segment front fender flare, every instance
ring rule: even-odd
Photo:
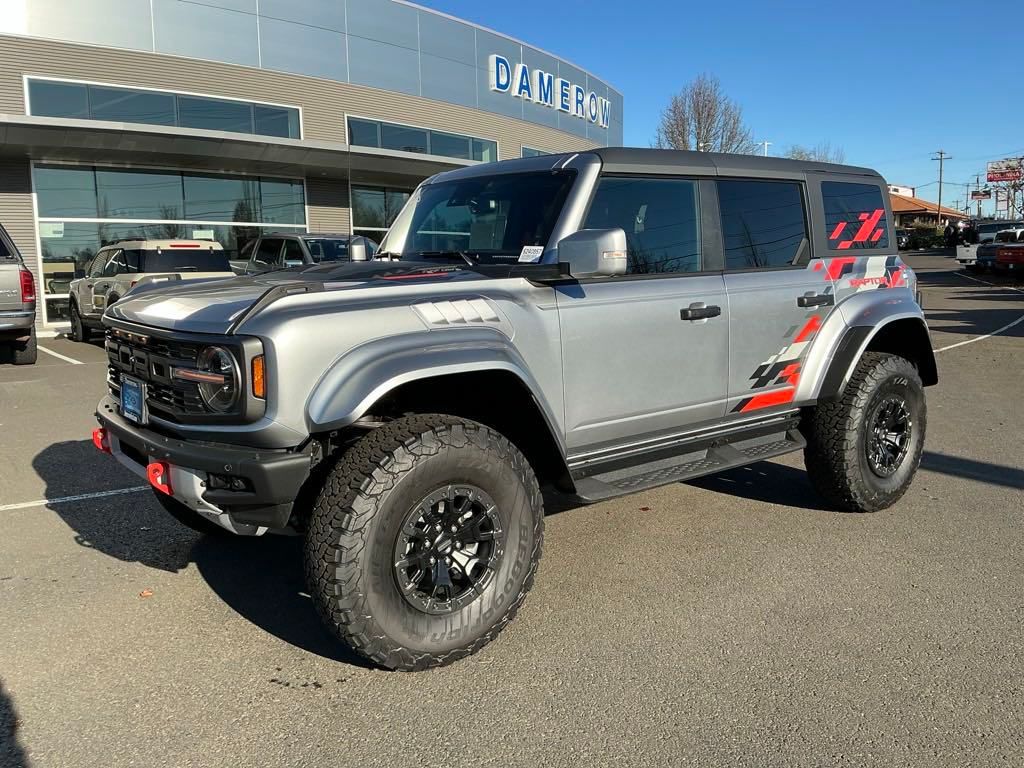
[[[507,371],[518,377],[534,398],[559,446],[564,449],[563,436],[556,426],[560,422],[527,365],[506,335],[494,329],[482,328],[467,328],[454,330],[417,332],[373,340],[354,348],[340,357],[321,378],[311,392],[306,409],[307,425],[311,433],[335,430],[351,425],[362,416],[382,397],[399,386],[416,380],[453,374],[493,370]]]

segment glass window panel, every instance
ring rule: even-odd
[[[348,123],[349,131],[349,144],[354,145],[363,146],[380,147],[380,122],[350,118]]]
[[[93,119],[135,123],[162,125],[175,125],[174,98],[173,94],[93,86],[89,86],[90,115]]]
[[[430,154],[465,159],[471,159],[471,141],[469,137],[435,131],[430,131]]]
[[[419,96],[420,92],[419,61],[419,53],[415,46],[408,48],[375,41],[351,34],[347,37],[349,56],[349,82],[381,89]],[[361,3],[348,3],[350,18],[353,10],[362,7]],[[398,5],[389,1],[387,5]]]
[[[386,204],[386,197],[385,190],[361,187],[352,187],[352,218],[354,227],[368,227],[383,228],[387,227]]]
[[[293,23],[272,16],[264,7],[265,3],[261,0],[259,37],[261,56],[261,68],[281,71],[345,82],[347,78],[347,37],[343,32],[324,28],[323,14],[311,12],[304,23]],[[333,0],[334,9],[344,13],[345,3]]]
[[[727,269],[767,268],[785,266],[793,263],[806,232],[803,202],[800,185],[792,182],[734,181],[717,181]]]
[[[829,239],[829,248],[834,250],[888,248],[888,229],[881,189],[878,185],[840,182],[822,182],[821,188],[825,217],[825,229]]]
[[[60,298],[56,299],[46,299],[46,316],[47,322],[67,322],[70,320],[69,307],[69,298]]]
[[[381,146],[384,148],[411,152],[428,153],[427,131],[420,129],[384,123],[381,127]]]
[[[98,212],[99,218],[156,219],[167,220],[179,220],[183,218],[182,182],[180,173],[169,173],[96,169],[97,192],[99,197]]]
[[[547,152],[525,146],[522,146],[521,155],[524,158],[542,156],[548,154]]]
[[[626,234],[628,246],[627,272],[631,274],[655,274],[699,271],[701,267],[696,183],[688,180],[612,177],[601,179],[583,228],[601,229],[622,228]]]
[[[299,113],[294,109],[254,105],[255,134],[291,138],[300,138]]]
[[[479,139],[473,139],[473,159],[478,161],[487,162],[496,162],[498,158],[496,142]]]
[[[76,270],[85,270],[89,267],[100,247],[97,224],[62,222],[56,223],[42,222],[39,229],[42,252],[42,279],[43,291],[48,294],[66,293]]]
[[[87,86],[80,84],[51,82],[47,81],[30,81],[29,86],[30,107],[32,115],[85,119],[89,118],[88,94]]]
[[[401,211],[411,194],[406,191],[388,189],[386,192],[386,202],[387,214],[386,225],[390,226]]]
[[[183,127],[245,133],[253,133],[253,110],[251,104],[246,103],[186,96],[178,96],[179,125]]]
[[[52,166],[35,166],[34,184],[38,200],[38,214],[43,217],[97,218],[97,199],[94,173],[92,167]]]
[[[251,222],[259,220],[259,181],[255,178],[220,176],[204,176],[184,173],[185,211],[185,218],[194,220]]]
[[[305,224],[305,205],[303,183],[299,182],[284,180],[260,179],[261,206],[262,216],[261,221],[286,224]]]

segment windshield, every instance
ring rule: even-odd
[[[227,252],[220,250],[213,250],[206,248],[182,248],[145,251],[145,272],[177,272],[184,271],[207,272],[230,272],[231,268],[228,259]]]
[[[1018,238],[1018,232],[1015,230],[1010,230],[1006,231],[1000,231],[995,236],[995,242],[1008,243],[1017,242]]]
[[[439,253],[462,252],[483,263],[502,263],[538,260],[550,237],[575,178],[575,171],[508,174],[463,179],[424,185],[415,193],[396,220],[380,247],[382,251],[394,253],[406,258]]]

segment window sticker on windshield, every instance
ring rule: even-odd
[[[534,263],[539,261],[544,251],[544,246],[524,246],[521,251],[518,261],[521,262]]]

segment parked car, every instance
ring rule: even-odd
[[[258,274],[293,267],[331,262],[363,261],[373,256],[377,249],[377,243],[366,237],[343,234],[311,233],[268,233],[247,244],[240,253],[241,259],[231,261],[233,270],[239,274]]]
[[[898,257],[885,181],[869,169],[751,156],[611,148],[477,165],[440,174],[421,184],[380,245],[384,260],[238,278],[228,283],[141,289],[108,309],[109,393],[98,403],[94,444],[148,481],[169,515],[200,531],[254,534],[289,528],[304,533],[308,592],[330,631],[385,668],[414,670],[446,664],[483,648],[512,619],[534,581],[541,553],[544,523],[542,485],[577,502],[596,502],[801,450],[813,485],[833,509],[867,512],[887,508],[908,490],[922,454],[926,424],[925,388],[938,380],[915,273]]]
[[[1024,221],[997,221],[979,224],[977,228],[978,232],[978,244],[981,245],[994,242],[996,233],[1008,229],[1024,227]]]
[[[8,348],[12,362],[17,365],[35,364],[37,357],[36,337],[34,327],[36,303],[36,291],[34,277],[24,264],[21,256],[5,229],[0,224],[0,344]]]
[[[993,235],[991,240],[977,246],[974,252],[974,262],[970,263],[967,259],[961,261],[961,252],[958,247],[957,260],[969,271],[981,272],[996,269],[998,252],[1006,244],[1016,243],[1019,237],[1024,231],[1024,226],[1001,229]],[[969,259],[969,250],[966,254]]]
[[[912,230],[903,228],[899,228],[895,230],[896,234],[897,248],[900,250],[907,250],[910,246],[911,238],[913,234]]]
[[[996,272],[1006,272],[1019,273],[1024,271],[1024,228],[996,233],[996,250],[994,268]]]
[[[94,329],[100,328],[103,312],[138,285],[188,280],[234,277],[226,252],[218,242],[197,240],[128,240],[105,246],[99,250],[85,270],[77,271],[69,289],[70,339],[77,341],[86,341]]]

